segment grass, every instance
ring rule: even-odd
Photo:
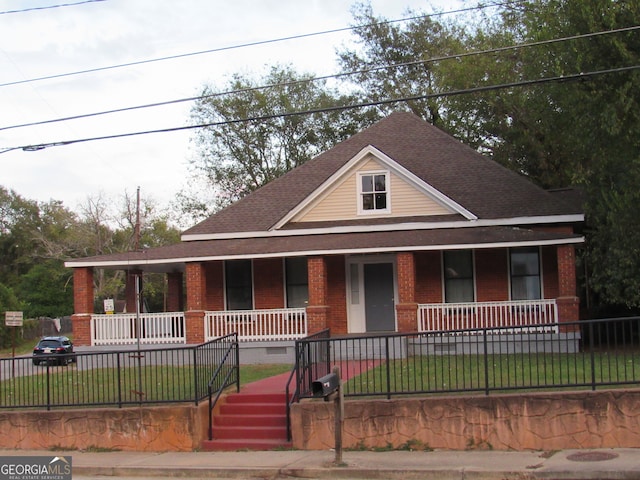
[[[603,385],[611,385],[625,383],[640,383],[640,355],[627,351],[614,353],[596,353],[592,356],[586,353],[546,354],[496,354],[485,357],[480,355],[444,355],[416,356],[384,363],[345,382],[344,387],[345,395],[370,395],[392,393],[397,394],[421,392],[428,393],[462,392],[491,390],[495,391],[547,389],[589,385],[593,382]]]
[[[90,405],[131,404],[143,400],[147,402],[170,402],[193,401],[196,394],[200,399],[207,394],[207,384],[210,374],[209,370],[201,369],[198,375],[191,366],[148,365],[141,368],[106,368],[78,369],[74,363],[66,367],[52,365],[35,367],[29,371],[33,373],[0,381],[0,405],[4,407],[13,407],[57,405]],[[239,370],[242,384],[290,371],[291,365],[242,365]],[[17,367],[18,371],[31,363],[25,363]],[[5,372],[9,367],[9,361],[5,367]]]

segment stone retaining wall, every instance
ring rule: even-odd
[[[27,410],[21,411],[0,411],[0,448],[11,449],[62,449],[85,450],[93,449],[135,451],[192,451],[198,448],[207,434],[206,427],[208,420],[208,403],[204,402],[197,407],[192,404],[148,407],[98,408],[40,411]]]
[[[551,450],[577,448],[640,448],[640,390],[611,390],[593,392],[547,393],[494,395],[483,397],[456,396],[383,400],[345,400],[344,410],[343,448],[425,448],[457,450],[480,449],[511,450]],[[292,406],[292,432],[294,448],[308,450],[327,449],[335,446],[334,403],[320,400],[307,400]]]

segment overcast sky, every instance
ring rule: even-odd
[[[54,8],[8,13],[15,10],[79,3],[83,0],[0,0],[0,151],[12,147],[184,126],[189,120],[189,103],[31,127],[5,129],[15,125],[195,96],[206,83],[223,87],[226,76],[237,71],[261,75],[267,65],[291,63],[297,71],[325,75],[337,72],[335,49],[349,40],[348,33],[332,34],[223,51],[45,80],[16,83],[38,78],[196,52],[200,52],[267,40],[348,27],[352,23],[351,0],[104,0]],[[127,191],[132,195],[139,185],[143,196],[153,198],[161,205],[167,204],[185,184],[187,177],[187,161],[194,153],[189,144],[190,131],[87,142],[32,151],[16,150],[0,154],[0,184],[28,199],[42,201],[59,200],[74,210],[89,197],[101,193],[113,199]],[[408,8],[426,13],[454,8],[460,3],[452,0],[370,0],[374,12],[389,19],[401,19]]]

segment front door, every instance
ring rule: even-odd
[[[363,265],[364,287],[365,319],[367,332],[381,331],[395,331],[394,283],[392,263],[366,263]]]

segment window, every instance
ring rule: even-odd
[[[295,258],[285,258],[285,265],[286,293],[287,308],[294,308],[305,307],[308,302],[308,278],[307,261],[306,257],[297,257]]]
[[[385,172],[375,172],[373,173],[363,173],[359,175],[359,213],[389,213],[389,187],[388,174]]]
[[[525,247],[510,250],[511,296],[512,300],[526,300],[541,299],[541,294],[540,258],[538,247]]]
[[[473,302],[475,298],[474,295],[474,283],[473,256],[471,250],[462,250],[458,251],[445,251],[443,255],[444,273],[445,303],[454,303]]]
[[[234,260],[225,262],[225,278],[226,294],[227,310],[250,310],[253,308],[252,275],[252,265],[251,260]]]

